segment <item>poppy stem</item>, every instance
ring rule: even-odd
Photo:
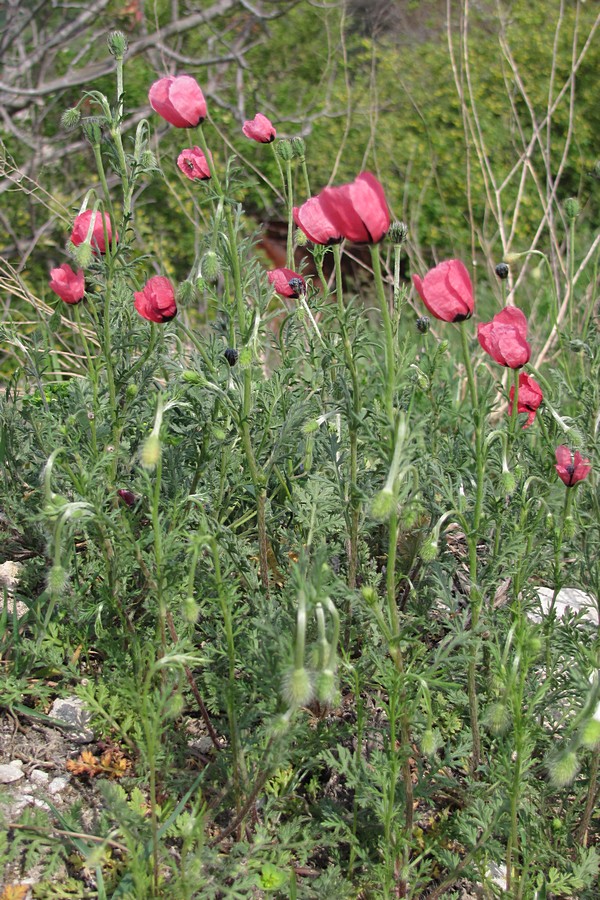
[[[516,430],[516,425],[518,414],[519,386],[519,381],[520,377],[518,368],[513,370],[514,392],[510,422],[510,441],[513,442]]]
[[[287,206],[288,223],[287,234],[286,259],[286,264],[289,269],[294,269],[293,233],[293,190],[292,167],[291,160],[286,160]]]
[[[388,303],[383,282],[378,246],[369,244],[375,281],[375,288],[380,307],[384,329],[385,347],[385,406],[389,424],[392,431],[394,427],[394,386],[395,380],[393,332]]]

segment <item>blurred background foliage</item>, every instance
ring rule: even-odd
[[[574,44],[580,50],[592,34],[592,41],[577,71],[574,103],[567,91],[552,115],[550,163],[558,170],[566,142],[570,143],[555,201],[577,195],[583,208],[578,227],[591,231],[599,215],[597,74],[600,68],[597,4],[557,0],[461,3],[432,0],[256,0],[205,0],[191,4],[169,0],[98,0],[86,5],[20,4],[17,18],[6,19],[0,87],[3,170],[0,224],[6,316],[21,303],[13,281],[19,277],[34,295],[48,299],[48,270],[64,261],[70,222],[88,189],[97,185],[92,151],[79,134],[65,132],[59,123],[63,110],[78,103],[84,90],[99,90],[114,98],[113,66],[103,37],[114,28],[125,30],[131,46],[125,69],[125,116],[131,138],[141,117],[149,116],[167,188],[159,174],[136,198],[136,224],[142,248],[155,259],[155,268],[181,280],[188,275],[205,236],[201,192],[179,174],[174,161],[181,149],[195,142],[193,136],[167,126],[148,108],[147,91],[157,74],[194,74],[206,92],[212,126],[205,129],[216,159],[222,166],[233,149],[240,157],[236,193],[258,225],[276,229],[284,217],[283,207],[262,176],[280,188],[279,172],[271,148],[247,141],[241,134],[242,121],[260,111],[272,118],[280,137],[302,135],[306,141],[312,190],[353,178],[362,167],[375,171],[383,182],[394,214],[410,224],[410,260],[415,265],[450,256],[479,257],[491,267],[503,254],[472,140],[465,140],[465,124],[452,66],[451,45],[458,78],[466,78],[461,40],[468,13],[468,52],[471,99],[480,135],[499,183],[516,163],[532,131],[532,110],[540,122],[548,105],[549,86],[554,97],[570,75]],[[533,175],[523,181],[519,218],[512,250],[526,250],[544,212]],[[520,182],[515,177],[505,192],[504,214],[509,220]],[[543,177],[545,163],[536,147],[531,152],[532,172]],[[86,99],[80,108],[85,116],[95,112]],[[469,168],[471,208],[468,199],[467,164]],[[305,197],[298,178],[298,201]],[[506,47],[515,64],[508,65]]]

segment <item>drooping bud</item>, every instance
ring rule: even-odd
[[[153,469],[159,462],[161,454],[161,443],[158,435],[152,433],[144,442],[141,452],[141,462],[143,467],[149,469]]]
[[[61,597],[64,593],[69,580],[67,571],[59,564],[55,564],[51,568],[48,575],[48,587],[50,594],[54,597]]]
[[[509,267],[506,262],[502,262],[497,264],[495,268],[495,274],[500,280],[504,280],[508,278],[509,274]]]
[[[402,245],[407,240],[408,232],[408,227],[406,223],[402,221],[394,221],[390,226],[388,232],[388,236],[393,245]]]
[[[508,470],[504,470],[501,475],[501,482],[502,492],[508,496],[512,495],[516,487],[516,480],[514,474]]]
[[[177,305],[183,307],[192,305],[197,299],[196,286],[191,280],[188,279],[178,284],[176,290],[176,295]]]
[[[151,149],[144,149],[141,153],[139,163],[142,170],[147,172],[158,168],[157,158]]]
[[[317,674],[315,686],[315,694],[317,699],[321,704],[328,705],[334,704],[338,694],[336,679],[335,674],[331,669],[325,669]]]
[[[584,725],[581,731],[580,740],[581,745],[588,749],[596,749],[600,744],[600,704],[597,710],[593,717],[588,720]]]
[[[282,160],[287,161],[291,161],[294,157],[294,152],[293,147],[291,141],[287,139],[284,139],[277,142],[276,149],[277,154]]]
[[[429,756],[433,756],[440,747],[442,743],[441,736],[438,731],[428,727],[424,732],[421,738],[421,750],[424,755]]]
[[[566,200],[564,204],[564,209],[567,220],[570,222],[574,221],[579,215],[581,210],[579,202],[577,198],[571,197]]]
[[[198,619],[200,611],[199,607],[193,597],[189,596],[185,599],[183,606],[183,611],[185,619],[192,624],[196,622]]]
[[[83,121],[82,129],[85,136],[92,146],[97,146],[101,143],[102,137],[102,132],[101,127],[98,121],[91,118],[89,118]]]
[[[432,536],[422,544],[420,551],[420,556],[423,562],[430,562],[437,558],[439,550],[438,541]]]
[[[577,755],[572,749],[559,755],[552,757],[547,762],[547,767],[552,785],[556,788],[561,788],[567,786],[574,780],[579,770],[579,763]]]
[[[294,234],[294,238],[296,246],[303,247],[307,245],[308,241],[307,237],[302,230],[298,228]]]
[[[498,735],[505,733],[510,723],[510,716],[508,708],[506,704],[497,700],[487,708],[484,718],[484,724],[493,734]]]
[[[303,706],[310,702],[313,696],[313,688],[310,673],[303,667],[301,668],[293,668],[286,674],[282,690],[282,694],[287,703],[291,706]]]
[[[81,118],[81,114],[78,108],[74,107],[75,108],[70,108],[64,111],[61,117],[61,126],[66,130],[73,130],[79,123]]]
[[[185,382],[189,384],[195,384],[197,385],[206,383],[204,377],[199,373],[192,370],[183,370],[182,377]]]
[[[375,495],[371,503],[371,515],[376,521],[383,522],[388,521],[393,512],[396,504],[396,499],[392,490],[384,488]]]
[[[126,36],[120,31],[115,31],[108,35],[107,43],[110,54],[117,59],[122,60],[128,48],[128,42]]]
[[[202,276],[208,283],[212,284],[216,283],[219,277],[221,270],[219,259],[217,255],[214,251],[208,251],[204,256],[201,263],[201,270]]]
[[[77,246],[69,243],[67,248],[69,252],[73,257],[80,268],[85,269],[90,266],[94,258],[94,254],[89,242],[85,241]]]

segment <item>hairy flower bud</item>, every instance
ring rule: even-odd
[[[287,703],[291,706],[304,706],[313,698],[313,688],[310,673],[304,668],[293,668],[287,673],[284,679],[284,683],[282,689],[282,694]]]
[[[188,622],[194,623],[198,621],[198,617],[200,614],[200,608],[193,597],[186,597],[183,603],[183,614]]]
[[[143,468],[152,469],[158,464],[161,454],[161,443],[158,435],[151,434],[145,441],[142,447],[141,454],[141,461]]]
[[[78,125],[81,119],[81,114],[78,108],[69,108],[62,113],[61,120],[61,126],[66,130],[72,130]]]
[[[385,488],[376,494],[371,503],[371,516],[377,521],[384,522],[388,520],[393,513],[396,501],[393,491]]]
[[[73,257],[80,268],[83,269],[89,267],[94,257],[93,251],[89,242],[85,241],[77,246],[71,244],[68,246],[68,250]]]
[[[375,589],[371,586],[364,586],[361,590],[362,595],[364,599],[368,606],[375,606],[378,600],[377,595]]]
[[[408,232],[408,227],[406,223],[402,221],[395,221],[391,223],[388,233],[388,236],[393,245],[402,245],[407,240]]]
[[[575,521],[573,516],[569,515],[564,519],[563,528],[563,536],[567,539],[572,539],[575,534]]]
[[[436,559],[439,551],[438,542],[434,537],[431,537],[422,544],[420,551],[420,556],[423,562],[430,562]]]
[[[505,733],[510,723],[510,716],[508,708],[504,702],[496,701],[487,708],[484,718],[484,723],[493,735],[500,735]]]
[[[59,597],[64,594],[68,581],[68,573],[59,563],[52,566],[48,575],[48,587],[50,594],[54,597]]]
[[[303,247],[307,245],[308,239],[304,232],[301,229],[297,228],[295,232],[295,236],[294,237],[296,246]]]
[[[290,140],[284,139],[277,142],[276,149],[277,154],[282,160],[287,161],[291,161],[294,157],[294,152],[292,144]]]
[[[146,149],[141,152],[139,162],[141,170],[148,171],[158,168],[157,158],[151,149]]]
[[[294,156],[301,163],[305,161],[305,142],[303,138],[296,136],[291,139],[291,144]]]
[[[564,209],[567,220],[570,222],[574,221],[579,215],[581,210],[579,202],[577,198],[571,197],[566,200],[564,204]]]
[[[128,42],[126,36],[120,31],[115,31],[108,35],[107,43],[110,54],[117,59],[122,60],[128,48]]]
[[[433,756],[440,747],[442,743],[441,736],[438,731],[428,727],[423,733],[420,744],[422,753],[427,756]]]
[[[204,256],[201,263],[201,268],[202,276],[208,283],[213,284],[217,282],[221,271],[221,268],[218,256],[214,251],[208,251]]]
[[[176,290],[176,296],[177,304],[183,307],[192,305],[197,299],[196,287],[194,283],[188,279],[178,284]]]
[[[508,470],[504,470],[501,475],[501,482],[502,492],[507,495],[512,495],[515,489],[516,485],[516,480],[514,474]]]
[[[596,714],[583,725],[580,736],[580,742],[582,746],[588,749],[596,749],[600,744],[600,707]]]
[[[561,788],[570,784],[576,776],[579,770],[579,763],[577,755],[572,749],[551,758],[547,762],[547,767],[552,785],[556,788]]]
[[[246,368],[252,364],[253,358],[252,349],[249,347],[244,347],[240,352],[238,357],[239,361],[240,367]]]
[[[315,694],[318,701],[324,705],[334,705],[338,693],[335,674],[331,669],[326,669],[318,673],[315,685]]]
[[[101,143],[102,137],[102,132],[101,127],[98,121],[94,119],[86,119],[83,123],[82,128],[85,136],[92,146],[97,146]]]

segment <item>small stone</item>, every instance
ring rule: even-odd
[[[9,764],[16,767],[23,768],[24,765],[23,760],[19,759],[13,759],[15,760],[11,760]]]
[[[36,769],[32,771],[29,777],[30,781],[37,786],[42,787],[46,786],[49,782],[50,778],[49,774],[45,771]]]
[[[38,798],[33,798],[33,805],[37,807],[48,811],[50,810],[50,806],[44,801]]]
[[[52,717],[68,725],[76,727],[77,731],[70,731],[69,736],[72,741],[78,744],[89,743],[94,740],[94,732],[86,726],[90,718],[90,714],[84,709],[82,700],[76,697],[55,699],[49,714]]]
[[[48,793],[52,795],[59,793],[66,788],[70,781],[70,776],[60,776],[53,779],[48,786]]]
[[[0,784],[8,784],[19,780],[24,777],[24,773],[21,767],[20,767],[12,763],[0,765]]]
[[[598,626],[598,607],[595,598],[591,595],[577,588],[570,587],[559,589],[553,605],[552,601],[554,592],[551,588],[540,586],[535,589],[539,598],[541,610],[541,614],[535,610],[528,612],[528,617],[535,622],[540,622],[553,606],[558,619],[562,619],[569,610],[574,614],[582,613],[584,619]]]

